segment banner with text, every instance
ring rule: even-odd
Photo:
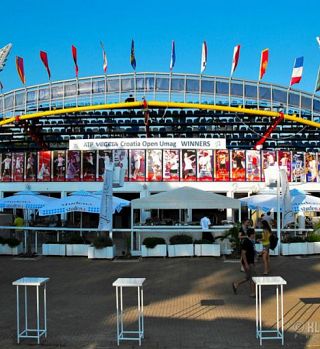
[[[120,149],[226,149],[226,140],[221,138],[211,139],[195,138],[187,139],[183,138],[179,139],[165,138],[140,139],[136,138],[123,138],[119,139],[115,138],[108,138],[110,139],[70,140],[69,143],[69,150],[86,150],[90,151],[97,150]]]

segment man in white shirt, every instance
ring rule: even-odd
[[[202,235],[202,239],[209,240],[209,241],[213,241],[214,239],[211,233],[211,232],[208,231],[211,224],[211,222],[209,218],[205,216],[202,219],[201,217],[200,224],[203,232]]]
[[[202,230],[207,230],[209,229],[209,225],[211,225],[211,222],[209,218],[205,216],[202,219],[201,217],[200,223]]]

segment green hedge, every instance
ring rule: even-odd
[[[7,244],[9,247],[13,248],[17,246],[21,243],[21,241],[15,238],[8,238],[6,239],[1,237],[0,240],[0,244],[5,245],[3,244]]]
[[[144,246],[145,244],[146,248],[154,248],[155,246],[160,245],[166,244],[166,243],[164,238],[156,237],[148,237],[143,240],[143,244]]]
[[[214,242],[215,241],[211,241],[204,239],[198,239],[200,240],[196,240],[195,239],[194,244],[213,244]]]
[[[314,233],[314,232],[310,234],[309,234],[306,239],[307,242],[320,242],[320,234]]]
[[[171,237],[170,239],[170,243],[171,245],[186,244],[192,244],[193,242],[193,241],[192,237],[188,236],[189,235],[185,235],[181,234],[183,235],[176,235]]]
[[[95,240],[93,242],[93,246],[97,249],[101,249],[106,247],[110,247],[113,246],[113,242],[111,238],[107,237],[103,237],[102,236],[95,238]]]

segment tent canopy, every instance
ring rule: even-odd
[[[144,198],[132,200],[131,205],[133,209],[203,209],[207,208],[212,209],[224,209],[231,208],[240,210],[241,206],[241,202],[236,199],[229,198],[225,196],[216,194],[193,188],[187,187],[181,187],[183,188],[174,189],[170,191],[157,194]]]

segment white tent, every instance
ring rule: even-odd
[[[187,187],[183,187],[177,189],[149,196],[145,198],[137,199],[131,201],[131,208],[134,209],[225,209],[229,208],[241,210],[241,203],[239,200],[193,188]]]
[[[170,191],[152,195],[146,198],[136,199],[131,201],[131,253],[138,251],[133,251],[134,243],[134,233],[133,210],[136,209],[206,209],[239,209],[239,220],[241,220],[241,203],[239,200],[193,188],[187,187],[181,187],[183,188],[174,189]]]

